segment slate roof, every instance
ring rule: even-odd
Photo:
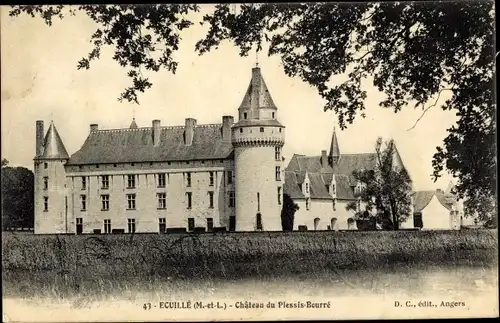
[[[43,148],[43,152],[41,156],[36,156],[35,159],[68,159],[69,156],[60,136],[53,122],[51,123],[44,139]]]
[[[87,164],[133,162],[174,161],[213,159],[221,159],[230,158],[233,151],[231,141],[222,141],[222,124],[211,124],[209,125],[197,125],[194,129],[193,143],[189,146],[184,145],[184,126],[177,126],[161,127],[159,146],[153,146],[152,127],[146,127],[134,129],[127,128],[123,129],[91,131],[81,149],[72,155],[68,164]]]
[[[338,164],[333,167],[327,164],[323,166],[321,163],[321,156],[315,156],[293,155],[285,171],[285,179],[292,178],[295,184],[285,185],[284,191],[292,198],[304,198],[303,194],[300,190],[301,185],[304,181],[306,172],[308,174],[310,182],[310,197],[313,199],[330,199],[332,198],[325,186],[331,184],[333,176],[335,176],[336,186],[336,195],[337,199],[354,199],[353,191],[351,187],[356,185],[356,182],[352,175],[353,170],[366,169],[374,169],[376,165],[376,153],[362,153],[360,154],[341,154]]]
[[[259,67],[252,68],[252,78],[246,92],[239,109],[251,109],[268,108],[277,109],[277,108],[272,98],[262,75]]]
[[[456,200],[454,196],[449,194],[445,194],[443,191],[437,190],[424,190],[422,191],[417,191],[413,193],[413,200],[414,212],[421,212],[430,202],[435,195],[437,198],[441,205],[442,205],[449,210],[451,210],[453,205],[456,204]]]

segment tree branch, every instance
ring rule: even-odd
[[[441,89],[435,102],[431,105],[424,109],[424,110],[420,116],[415,122],[413,126],[410,128],[406,130],[409,131],[415,128],[418,123],[424,116],[429,109],[437,105],[438,102],[441,94],[442,92],[447,90],[451,91],[454,89],[452,88],[444,88],[446,89]]]

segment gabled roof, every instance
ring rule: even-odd
[[[193,143],[189,146],[184,145],[184,126],[160,127],[160,141],[158,146],[153,146],[152,127],[148,127],[133,129],[100,130],[91,132],[80,150],[73,154],[69,160],[69,164],[87,164],[133,162],[175,161],[230,158],[233,151],[231,141],[222,141],[222,124],[213,124],[209,125],[197,125],[194,129]]]
[[[354,199],[352,188],[356,183],[352,174],[353,170],[368,169],[374,169],[376,165],[376,153],[363,153],[361,154],[341,154],[338,163],[332,167],[328,164],[323,166],[321,163],[321,156],[315,156],[293,155],[285,171],[295,174],[295,179],[300,186],[303,182],[307,171],[309,177],[311,189],[310,196],[317,199],[332,198],[326,189],[326,185],[330,185],[332,181],[333,176],[335,176],[336,186],[336,195],[338,199]],[[292,198],[303,198],[303,194],[296,194],[292,191],[288,192],[285,186],[285,193],[289,194]]]
[[[289,172],[285,171],[284,193],[289,195],[292,199],[304,198],[305,197],[302,192],[300,188],[300,185],[297,179],[297,174],[293,172]]]
[[[413,202],[414,212],[421,212],[431,201],[434,196],[437,198],[441,205],[442,205],[449,210],[451,210],[452,206],[456,204],[456,198],[452,195],[446,194],[440,190],[424,190],[422,191],[417,191],[413,193]]]
[[[137,129],[138,127],[135,121],[135,119],[134,117],[129,128],[132,129]]]
[[[53,122],[52,121],[45,137],[43,147],[43,152],[41,156],[35,157],[38,159],[68,159],[69,156],[60,136]]]

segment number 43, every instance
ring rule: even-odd
[[[151,308],[151,303],[144,303],[143,307],[145,311],[146,310],[150,310]]]

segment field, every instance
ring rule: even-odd
[[[388,272],[394,268],[455,267],[461,266],[488,269],[496,268],[498,251],[497,232],[493,230],[464,230],[460,231],[388,232],[323,232],[227,233],[191,235],[164,234],[106,235],[39,235],[4,233],[2,239],[3,297],[31,297],[64,298],[76,296],[95,297],[140,290],[152,290],[159,284],[168,283],[169,288],[185,288],[188,282],[200,281],[205,284],[220,281],[248,280],[268,281],[327,277],[335,280],[354,275],[359,282],[365,279],[367,272]]]

